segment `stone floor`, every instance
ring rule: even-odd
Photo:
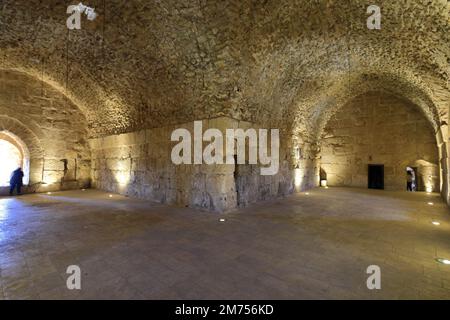
[[[219,215],[182,208],[169,207],[144,201],[135,200],[94,190],[23,196],[16,198],[0,198],[0,299],[95,299],[307,299],[314,298],[325,299],[360,298],[365,299],[450,298],[450,266],[440,264],[435,261],[436,257],[450,258],[450,217],[448,209],[436,194],[431,194],[336,188],[314,190],[276,201],[259,204],[234,213]],[[66,268],[70,265],[79,265],[82,271],[81,291],[71,291],[66,288]],[[381,269],[382,290],[368,291],[366,268],[370,265],[379,265]],[[440,226],[433,226],[432,220],[440,221]]]

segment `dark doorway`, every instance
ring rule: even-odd
[[[373,189],[384,189],[384,165],[369,165],[368,168],[368,188]]]

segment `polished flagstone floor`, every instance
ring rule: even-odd
[[[450,265],[439,264],[435,259],[441,257],[450,259],[450,211],[437,194],[396,192],[343,188],[319,189],[256,205],[228,214],[220,215],[183,208],[170,207],[145,201],[137,200],[93,190],[27,195],[15,198],[0,198],[0,299],[359,299],[383,299],[450,298]],[[81,290],[68,290],[66,285],[68,265],[78,265],[81,269]],[[377,264],[381,269],[381,290],[368,290],[366,268]],[[432,225],[432,221],[440,222],[439,226]]]

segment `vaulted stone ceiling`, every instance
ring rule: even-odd
[[[88,120],[91,137],[223,115],[289,129],[306,139],[314,139],[334,111],[350,99],[366,91],[379,90],[397,94],[421,107],[436,129],[447,118],[450,98],[449,92],[450,58],[449,16],[450,4],[447,0],[358,1],[218,0],[165,0],[131,1],[91,0],[84,3],[95,8],[99,15],[95,21],[82,20],[82,29],[70,31],[66,28],[66,9],[70,2],[47,0],[0,0],[0,68],[23,72],[48,83],[68,96],[84,113]],[[366,9],[371,3],[382,7],[382,30],[368,30],[366,26]]]

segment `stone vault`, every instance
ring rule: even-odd
[[[324,133],[338,113],[360,96],[374,92],[386,96],[394,96],[414,106],[429,126],[430,134],[435,140],[441,193],[448,201],[448,128],[450,56],[449,21],[450,4],[446,0],[371,1],[382,8],[382,30],[368,30],[366,25],[368,1],[296,1],[292,0],[160,1],[114,1],[94,0],[85,2],[99,13],[94,21],[83,20],[81,30],[68,30],[65,23],[67,2],[53,0],[1,0],[0,6],[0,130],[13,130],[36,151],[31,174],[40,187],[45,180],[57,182],[55,188],[84,187],[91,183],[96,187],[160,201],[221,211],[318,185],[322,153],[321,145]],[[166,150],[169,146],[168,129],[189,124],[195,120],[213,121],[219,126],[280,128],[284,140],[281,148],[282,162],[279,174],[270,178],[256,177],[248,167],[238,185],[233,174],[236,168],[175,168],[168,163]]]

